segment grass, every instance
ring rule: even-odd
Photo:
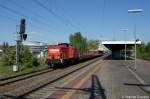
[[[141,59],[148,60],[150,61],[150,53],[148,52],[144,52],[146,53],[137,53],[137,57]]]
[[[21,74],[28,73],[34,71],[40,70],[48,67],[47,65],[40,65],[36,67],[34,67],[26,68],[22,69],[23,66],[21,66],[21,71],[17,72],[14,72],[13,70],[13,66],[3,66],[0,62],[0,76],[4,76],[3,77],[7,76],[11,76]]]

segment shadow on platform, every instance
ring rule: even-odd
[[[124,83],[124,85],[131,86],[139,87],[139,88],[148,94],[150,94],[149,92],[149,88],[147,91],[147,89],[145,89],[150,87],[150,84],[142,84],[130,83]]]
[[[65,92],[67,89],[67,91],[71,90],[69,91],[74,90],[84,92],[86,92],[90,94],[90,95],[89,99],[106,99],[105,91],[101,85],[101,84],[97,76],[98,75],[92,75],[91,83],[91,87],[89,88],[70,88],[66,87],[68,88],[64,87],[56,87],[57,89],[61,89],[62,91],[62,88]]]
[[[146,87],[150,87],[150,84],[141,84],[129,83],[124,83],[124,85],[133,86]]]

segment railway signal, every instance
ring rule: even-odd
[[[21,19],[20,26],[20,32],[19,33],[21,38],[21,42],[24,40],[25,41],[27,37],[27,34],[25,34],[25,19]]]
[[[22,39],[25,41],[27,38],[27,34],[22,34]]]
[[[19,33],[17,33],[17,37],[18,37],[16,41],[17,42],[16,45],[16,65],[13,66],[13,71],[17,71],[15,72],[19,71],[20,59],[20,47],[22,46],[20,46],[23,40],[25,41],[27,37],[27,34],[25,34],[25,19],[21,19],[19,27],[20,29]]]
[[[21,19],[20,26],[20,32],[18,33],[22,34],[25,33],[25,19]]]

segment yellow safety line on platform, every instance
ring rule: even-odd
[[[101,66],[96,66],[96,68],[95,68],[90,72],[82,79],[81,79],[79,83],[78,83],[72,88],[80,88],[89,78],[90,80],[91,75],[95,73],[98,69],[100,69]],[[59,99],[68,99],[76,92],[72,91],[74,92],[68,92]],[[102,64],[101,63],[101,65],[102,65]]]

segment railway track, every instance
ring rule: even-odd
[[[14,98],[21,99],[25,97],[27,95],[39,89],[44,87],[49,84],[53,83],[71,74],[77,71],[86,67],[100,59],[100,58],[101,57],[90,60],[86,62],[71,66],[64,69],[58,69],[50,72],[46,71],[48,72],[42,74],[42,73],[35,76],[28,77],[25,79],[22,78],[21,80],[14,81],[11,83],[3,84],[3,86],[0,86],[1,87],[0,89],[0,93],[2,93],[1,96],[2,99],[4,98],[8,98],[10,99]]]
[[[2,86],[6,85],[10,83],[16,82],[22,80],[23,80],[36,76],[49,72],[54,70],[50,69],[46,68],[48,69],[44,69],[40,71],[33,72],[20,75],[14,76],[9,77],[0,79],[0,86]]]
[[[18,77],[27,75],[32,74],[34,73],[43,71],[48,69],[50,68],[44,68],[44,69],[32,71],[32,72],[25,73],[11,76],[7,76],[0,78],[0,81],[9,80],[10,79],[17,78]]]

